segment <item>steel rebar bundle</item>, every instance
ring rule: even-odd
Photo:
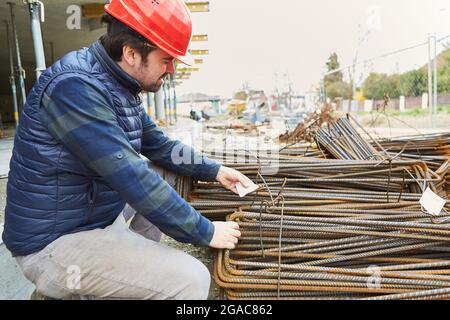
[[[346,209],[325,207],[310,211],[310,207],[285,208],[283,203],[262,211],[256,206],[242,208],[227,218],[240,224],[242,237],[235,250],[219,251],[215,260],[214,277],[219,286],[224,288],[229,299],[410,299],[448,298],[450,286],[450,224],[434,224],[414,203],[403,208],[373,209]]]
[[[386,158],[370,144],[363,139],[347,118],[341,118],[335,121],[330,122],[324,127],[318,130],[315,137],[318,144],[324,148],[337,159],[348,160],[382,160]]]
[[[386,150],[392,153],[402,152],[402,156],[424,160],[444,160],[445,157],[450,157],[450,133],[443,133],[439,134],[432,134],[416,136],[409,136],[384,139],[378,140],[378,143]],[[377,144],[373,146],[377,149]]]
[[[404,299],[450,299],[450,201],[446,200],[443,211],[437,216],[429,215],[419,202],[424,191],[428,188],[448,200],[450,176],[450,134],[431,135],[383,140],[375,140],[366,132],[371,141],[367,142],[351,125],[351,116],[334,121],[327,116],[327,127],[298,127],[290,139],[296,143],[282,148],[275,154],[269,150],[225,150],[220,154],[208,153],[209,157],[241,172],[254,180],[260,187],[256,193],[241,198],[222,188],[218,183],[198,181],[187,178],[178,178],[177,190],[193,207],[209,218],[234,221],[240,225],[242,236],[235,250],[217,251],[214,267],[214,279],[225,292],[228,299],[377,299],[381,300]],[[297,138],[304,135],[314,136],[316,142],[299,143]]]
[[[222,219],[228,214],[232,213],[239,207],[270,199],[272,196],[266,187],[269,187],[272,193],[278,193],[283,186],[286,207],[303,205],[312,206],[324,205],[338,206],[351,206],[355,203],[363,203],[367,205],[388,204],[397,206],[406,203],[413,203],[417,204],[426,186],[430,186],[436,193],[443,194],[442,178],[431,170],[421,161],[359,161],[337,160],[304,159],[281,163],[277,166],[260,167],[256,164],[226,164],[239,170],[250,177],[255,177],[255,181],[260,185],[260,189],[257,193],[241,198],[224,189],[217,183],[193,182],[188,199],[193,207],[209,218]]]
[[[442,189],[446,189],[446,197],[450,197],[450,173],[449,169],[450,163],[450,133],[442,133],[440,134],[431,134],[427,135],[402,137],[378,140],[378,144],[385,150],[389,156],[404,160],[411,159],[417,159],[425,162],[430,169],[433,170],[442,177]],[[375,144],[374,148],[378,148]]]

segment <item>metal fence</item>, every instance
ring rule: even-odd
[[[439,39],[434,35],[429,35],[427,41],[364,60],[356,61],[350,65],[329,71],[322,77],[321,91],[322,101],[335,104],[338,110],[351,113],[381,111],[381,112],[390,111],[406,112],[416,109],[420,112],[428,112],[432,117],[432,126],[436,128],[437,114],[444,108],[450,107],[450,35]],[[338,61],[332,61],[330,56],[329,67]]]

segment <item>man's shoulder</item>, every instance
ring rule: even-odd
[[[94,65],[91,55],[88,48],[82,48],[75,51],[68,52],[47,69],[44,73],[51,74],[55,74],[63,72],[76,71],[81,72],[85,72],[89,73],[93,69]]]
[[[77,93],[79,97],[84,96],[91,96],[94,98],[93,94],[97,95],[108,96],[107,91],[103,84],[97,79],[88,73],[83,72],[75,70],[67,70],[55,74],[50,81],[45,92],[47,96],[52,96],[56,94],[64,94],[66,91],[75,92]]]
[[[97,86],[99,81],[95,76],[100,70],[98,63],[90,52],[89,48],[83,47],[78,50],[69,52],[58,60],[45,71],[41,77],[42,77],[44,81],[51,81],[53,84],[69,78],[73,78],[81,80],[87,83],[95,83]]]

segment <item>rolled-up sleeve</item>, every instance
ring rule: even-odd
[[[214,225],[195,210],[183,199],[155,172],[149,168],[147,164],[133,148],[119,125],[108,93],[101,83],[91,77],[77,74],[58,81],[51,91],[44,93],[39,115],[43,124],[47,127],[52,136],[63,145],[86,166],[101,176],[108,185],[119,193],[122,199],[128,203],[139,213],[143,215],[163,232],[181,242],[207,246],[211,241],[214,231]]]

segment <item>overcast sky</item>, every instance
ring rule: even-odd
[[[366,59],[427,41],[427,33],[436,32],[439,38],[450,34],[450,0],[274,0],[210,0],[210,13],[193,13],[194,33],[208,33],[209,41],[204,43],[196,42],[190,43],[193,49],[210,49],[210,55],[206,57],[200,71],[192,76],[177,89],[180,94],[196,92],[229,96],[247,81],[253,89],[272,90],[277,85],[281,89],[287,85],[289,78],[297,92],[304,92],[319,81],[327,59],[332,52],[337,52],[342,66],[351,64],[359,46],[358,55],[360,60]],[[428,48],[425,46],[365,64],[357,71],[357,78],[372,71],[390,72],[403,71],[422,66],[427,62]],[[369,35],[362,41],[363,35],[370,31]],[[445,46],[439,45],[437,50],[443,50]]]

